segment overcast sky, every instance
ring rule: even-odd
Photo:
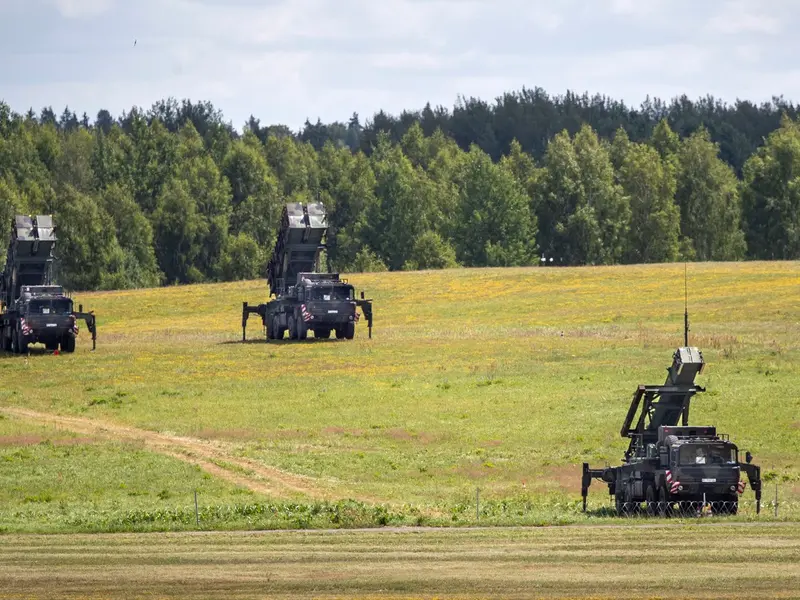
[[[555,95],[570,90],[608,95],[638,106],[647,94],[667,99],[684,93],[693,99],[710,93],[730,102],[739,97],[761,102],[779,94],[792,101],[800,100],[799,48],[800,1],[777,0],[419,0],[0,0],[0,97],[18,112],[51,104],[58,114],[66,105],[93,118],[102,107],[116,115],[134,105],[149,108],[156,100],[169,97],[211,100],[239,130],[251,113],[265,124],[283,123],[297,130],[306,119],[345,120],[356,110],[364,120],[381,108],[396,115],[403,109],[421,109],[427,101],[451,108],[459,94],[491,100],[505,91],[538,86]]]

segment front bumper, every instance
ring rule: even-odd
[[[308,326],[320,324],[327,325],[338,325],[347,323],[357,321],[358,317],[355,306],[343,303],[338,303],[334,305],[318,305],[310,304],[301,306],[301,314],[303,319]]]

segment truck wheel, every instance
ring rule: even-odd
[[[671,512],[668,499],[666,488],[662,486],[659,491],[658,498],[658,515],[661,517],[667,517],[671,516]]]
[[[336,339],[342,339],[345,337],[345,333],[344,328],[340,326],[335,328]]]
[[[306,323],[301,317],[296,318],[297,340],[303,340],[307,339],[308,328]]]
[[[615,506],[616,512],[618,516],[625,516],[625,505],[623,496],[620,494],[615,494]]]
[[[345,338],[351,341],[354,337],[355,331],[355,323],[353,322],[348,322],[345,326]]]
[[[624,512],[626,516],[633,516],[637,515],[640,511],[640,507],[639,503],[634,500],[630,489],[626,489],[624,499],[625,497],[625,501]]]
[[[75,348],[75,338],[70,336],[65,336],[61,342],[61,351],[66,353],[70,353],[74,352]]]
[[[295,322],[294,316],[289,316],[287,320],[288,326],[289,339],[292,340],[296,339],[296,335]]]
[[[283,339],[283,330],[279,326],[277,317],[273,317],[271,321],[271,339],[278,340]]]
[[[15,328],[11,333],[11,339],[10,348],[11,352],[15,354],[19,353],[18,344],[17,333]]]
[[[655,489],[653,484],[648,484],[645,494],[646,510],[647,516],[653,517],[657,515],[657,499]]]
[[[18,334],[17,339],[18,350],[20,354],[27,354],[28,352],[28,343],[23,339],[19,339],[22,337]]]

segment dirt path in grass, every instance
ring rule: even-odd
[[[313,478],[292,473],[245,458],[236,456],[232,447],[224,443],[161,433],[89,418],[51,414],[15,407],[0,407],[0,413],[51,425],[77,433],[107,439],[141,444],[149,450],[161,453],[197,466],[211,474],[258,493],[275,498],[283,498],[300,495],[317,499],[335,499],[348,496]]]

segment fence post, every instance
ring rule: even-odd
[[[775,489],[775,504],[774,502],[775,510],[775,516],[777,519],[778,515],[778,485],[776,482]]]
[[[197,491],[195,488],[194,493],[195,512],[196,514],[196,523],[199,528],[199,517],[198,502]]]

